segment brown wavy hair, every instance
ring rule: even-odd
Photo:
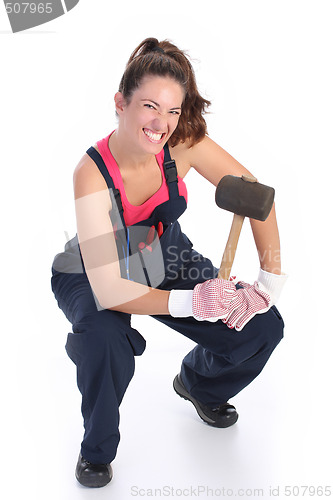
[[[196,80],[193,68],[185,52],[179,49],[167,39],[160,42],[155,38],[147,38],[134,50],[129,59],[124,73],[119,86],[119,90],[128,102],[129,102],[133,93],[140,85],[143,78],[148,75],[165,76],[171,77],[183,87],[185,93],[185,97],[182,106],[182,110],[177,127],[170,138],[169,142],[172,147],[189,139],[189,146],[191,147],[202,140],[207,132],[207,127],[206,122],[203,116],[208,107],[211,103],[200,95],[197,87]]]

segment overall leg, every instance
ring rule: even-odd
[[[225,402],[238,393],[259,375],[274,349],[283,337],[283,321],[276,308],[272,307],[267,313],[257,315],[239,332],[230,329],[220,320],[214,323],[206,321],[198,321],[191,317],[187,318],[174,318],[170,316],[153,316],[158,320],[186,336],[198,344],[184,359],[181,368],[181,377],[188,392],[202,403],[212,407]],[[193,289],[196,284],[217,276],[217,270],[212,264],[210,260],[206,259],[196,252],[192,251],[188,260],[182,264],[182,268],[163,284],[163,288]]]
[[[66,349],[69,356],[76,365],[77,369],[77,383],[82,396],[82,410],[85,432],[81,447],[82,456],[88,461],[94,464],[109,463],[114,459],[119,441],[119,407],[127,387],[134,373],[134,355],[142,354],[145,348],[145,341],[141,335],[130,326],[130,315],[108,310],[98,310],[86,275],[56,274],[52,279],[52,286],[59,305],[73,325],[73,332],[68,334]]]
[[[255,316],[244,328],[241,332],[232,331],[220,320],[215,323],[197,321],[192,318],[173,318],[169,316],[160,316],[155,318],[186,336],[198,344],[194,349],[187,354],[183,360],[181,368],[181,377],[188,392],[202,403],[212,407],[226,402],[254,380],[262,370],[274,349],[283,337],[283,321],[276,308],[272,308],[267,313]]]

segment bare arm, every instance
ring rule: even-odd
[[[216,186],[220,180],[225,175],[235,175],[252,174],[229,154],[213,141],[208,136],[200,142],[187,151],[183,148],[179,148],[178,157],[185,163],[187,162],[206,179]],[[271,212],[265,223],[251,219],[251,226],[259,257],[260,266],[265,271],[276,274],[281,274],[280,247],[279,235],[275,211],[274,205]]]
[[[169,314],[168,307],[169,292],[150,288],[150,287],[121,278],[116,243],[109,213],[112,207],[109,192],[104,180],[93,161],[85,154],[74,173],[74,190],[78,237],[83,260],[89,282],[101,306],[106,309],[116,310],[122,312],[138,314]]]

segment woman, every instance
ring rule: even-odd
[[[52,287],[60,307],[73,325],[73,332],[68,334],[66,351],[76,365],[78,386],[82,394],[82,409],[85,431],[75,475],[81,484],[90,487],[105,486],[112,478],[111,463],[115,457],[119,439],[119,406],[134,372],[134,356],[142,354],[145,348],[145,339],[129,325],[131,314],[149,314],[199,344],[183,360],[180,373],[174,380],[174,390],[182,397],[192,402],[199,415],[207,424],[218,427],[228,427],[237,421],[238,413],[227,401],[250,383],[260,372],[283,335],[283,320],[274,306],[285,278],[281,275],[278,231],[274,208],[265,222],[251,221],[261,267],[258,280],[254,285],[239,284],[216,278],[217,270],[212,263],[194,250],[190,241],[182,232],[177,219],[186,210],[187,193],[184,178],[192,167],[215,186],[225,174],[240,176],[249,172],[207,136],[203,114],[210,103],[199,95],[192,66],[185,54],[170,42],[150,38],[143,41],[131,55],[115,98],[118,126],[115,131],[89,149],[77,166],[74,176],[78,240],[74,239],[66,245],[65,252],[56,256],[53,266]]]

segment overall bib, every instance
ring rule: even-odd
[[[86,275],[76,237],[65,245],[65,251],[55,257],[52,268],[52,289],[60,307],[72,325],[72,332],[67,336],[66,351],[77,368],[77,383],[82,396],[82,411],[85,432],[81,447],[82,456],[91,463],[109,463],[115,458],[119,439],[119,406],[134,372],[134,356],[143,354],[145,347],[145,340],[139,332],[131,327],[131,315],[99,307]],[[195,285],[216,277],[218,271],[211,262],[193,249],[190,241],[182,231],[177,220],[186,208],[186,199],[178,191],[177,169],[166,144],[164,151],[164,172],[169,191],[169,200],[157,206],[148,219],[126,228],[120,194],[116,188],[101,156],[93,146],[86,151],[97,165],[109,188],[113,208],[110,215],[115,231],[121,274],[124,279],[130,279],[162,290],[181,289],[193,289]],[[174,318],[168,315],[155,315],[154,318],[191,339],[198,345],[184,357],[180,371],[185,387],[192,396],[204,404],[214,406],[226,402],[242,390],[260,373],[274,349],[283,337],[283,321],[276,308],[272,307],[267,313],[256,315],[239,333],[229,329],[221,320],[214,323],[187,318]],[[160,238],[155,232],[148,248],[139,245],[146,240],[151,226],[157,227],[160,222],[164,226]]]

